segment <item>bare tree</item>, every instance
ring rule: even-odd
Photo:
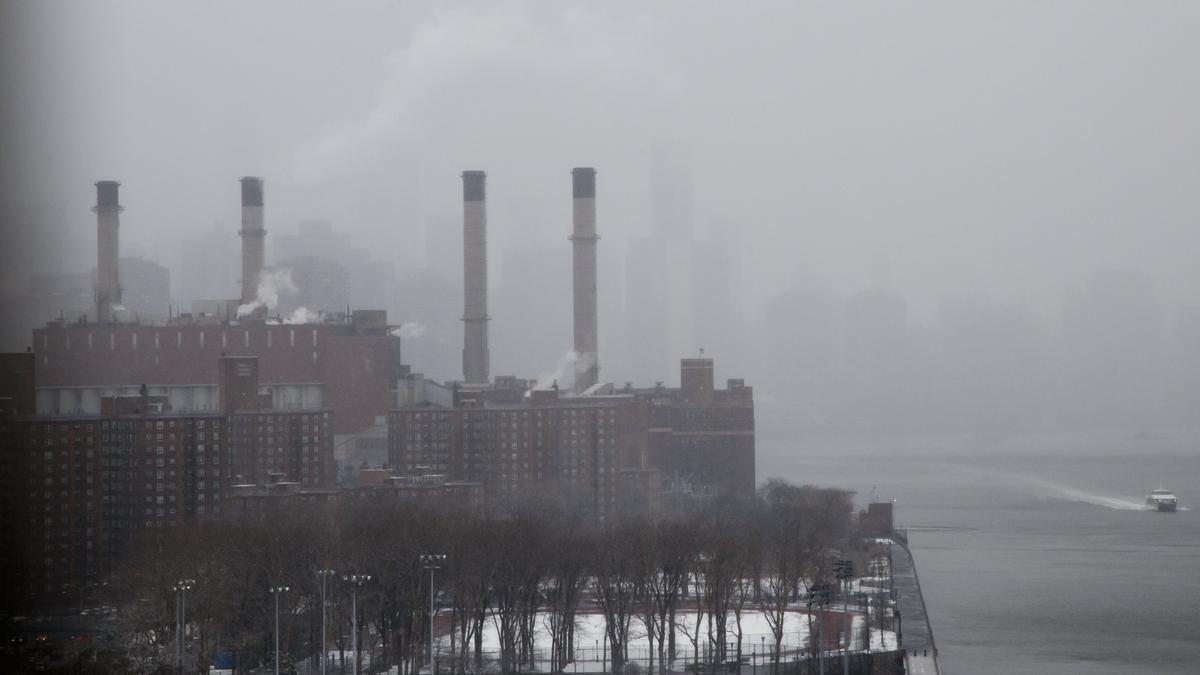
[[[593,587],[605,621],[605,629],[612,658],[613,672],[622,672],[625,665],[630,624],[635,610],[635,599],[639,581],[635,560],[637,551],[644,546],[641,539],[648,536],[648,524],[642,519],[623,520],[616,525],[603,530],[599,537],[596,555]]]
[[[545,587],[545,596],[549,630],[551,637],[551,669],[556,672],[561,672],[567,664],[574,660],[574,637],[577,612],[589,580],[587,573],[594,554],[594,544],[590,530],[581,528],[557,528],[554,538],[555,545],[548,549],[548,570]]]
[[[778,663],[789,604],[798,597],[800,587],[823,575],[827,566],[827,551],[841,542],[849,529],[850,499],[845,491],[792,485],[781,481],[769,481],[760,490],[763,512],[762,543],[764,570],[759,606],[771,630],[774,641],[774,661]]]

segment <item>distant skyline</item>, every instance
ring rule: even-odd
[[[217,222],[237,224],[237,177],[266,177],[269,231],[292,232],[303,218],[325,218],[398,265],[458,265],[458,261],[421,261],[419,243],[428,220],[455,216],[459,172],[476,168],[489,171],[491,235],[497,252],[530,240],[559,244],[569,229],[569,168],[597,166],[602,262],[619,260],[626,241],[653,232],[653,148],[681,147],[694,179],[691,232],[708,236],[719,224],[740,229],[747,264],[742,301],[761,308],[767,295],[799,275],[817,275],[847,293],[885,281],[925,315],[945,297],[979,292],[1046,312],[1079,279],[1103,267],[1133,267],[1149,273],[1167,305],[1200,304],[1200,278],[1193,260],[1199,247],[1200,95],[1189,83],[1199,56],[1200,9],[1190,5],[1069,2],[1040,5],[930,3],[893,7],[698,4],[364,3],[353,12],[319,3],[208,3],[183,7],[130,2],[5,4],[5,227],[21,245],[6,248],[4,289],[21,284],[34,265],[61,271],[79,270],[90,260],[92,181],[107,178],[122,180],[124,249],[175,266],[179,242]]]

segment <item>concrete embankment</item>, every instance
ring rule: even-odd
[[[940,675],[937,660],[937,650],[921,589],[914,560],[906,545],[895,546],[892,562],[899,618],[900,646],[905,651],[906,672],[910,675]]]

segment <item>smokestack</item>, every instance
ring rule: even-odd
[[[242,240],[242,258],[241,303],[246,304],[253,302],[257,295],[258,282],[264,266],[265,250],[264,241],[266,232],[264,225],[263,179],[257,177],[245,177],[240,179],[242,208],[242,222],[239,234]]]
[[[463,187],[464,295],[464,329],[463,374],[466,383],[488,383],[490,371],[488,340],[486,223],[486,173],[482,171],[466,171],[462,175]]]
[[[98,322],[105,323],[114,320],[113,309],[122,303],[119,279],[118,259],[119,253],[119,215],[124,209],[119,203],[119,181],[100,181],[95,184],[97,192],[97,202],[93,210],[97,215],[98,238],[97,255],[97,278],[95,292],[96,312],[95,317]]]
[[[599,238],[596,232],[595,187],[595,169],[588,167],[572,169],[573,189],[573,232],[570,238],[573,244],[574,338],[574,349],[577,355],[575,378],[575,392],[581,392],[599,381],[598,344],[597,283],[596,243]]]

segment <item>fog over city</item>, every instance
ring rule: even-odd
[[[678,358],[703,353],[715,359],[717,379],[743,378],[757,389],[760,425],[796,421],[822,428],[990,431],[1104,423],[1142,432],[1189,421],[1200,403],[1200,154],[1200,7],[1186,3],[909,3],[864,7],[791,3],[457,3],[407,2],[301,3],[6,2],[0,22],[4,247],[0,245],[4,350],[24,351],[33,327],[92,306],[91,282],[58,296],[33,275],[87,275],[96,265],[95,181],[121,181],[121,256],[152,261],[170,270],[169,313],[192,312],[195,301],[238,297],[241,176],[265,178],[266,264],[283,267],[332,261],[347,271],[343,289],[320,306],[279,306],[283,318],[341,309],[384,309],[401,330],[404,363],[436,380],[461,379],[463,332],[462,171],[486,170],[491,373],[551,379],[571,348],[571,168],[596,167],[600,380],[678,385]]]

